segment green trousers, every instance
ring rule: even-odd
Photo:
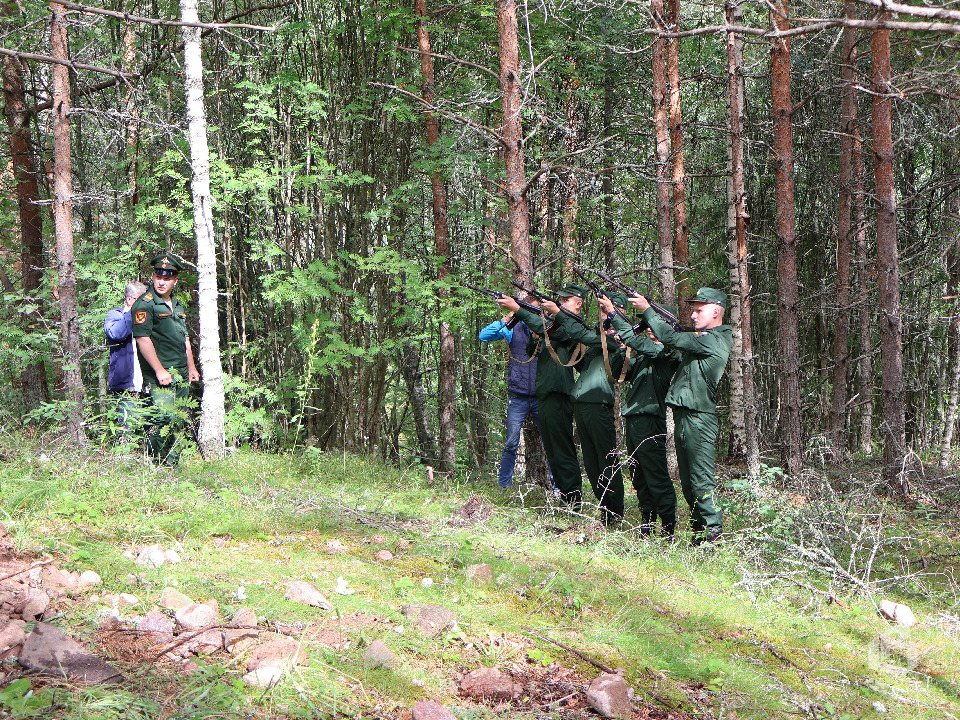
[[[695,531],[715,529],[722,530],[722,514],[715,501],[715,448],[719,426],[717,417],[714,413],[694,411],[673,407],[678,465],[682,492],[691,510],[691,523]]]
[[[677,508],[677,495],[669,473],[666,452],[666,419],[648,414],[624,415],[627,448],[635,462],[632,473],[632,481],[641,511],[653,513],[667,523],[676,522]]]
[[[584,466],[593,490],[601,508],[601,515],[606,523],[622,518],[624,511],[624,489],[619,460],[614,453],[616,446],[616,434],[615,419],[612,404],[573,402],[574,414],[579,434]]]
[[[169,386],[151,385],[149,392],[149,399],[145,404],[142,425],[148,426],[147,437],[148,450],[151,456],[158,464],[174,466],[179,462],[178,441],[186,420],[185,416],[184,401],[189,397],[189,384],[182,380],[175,379]]]
[[[539,425],[546,456],[553,478],[554,484],[561,494],[562,501],[571,505],[581,502],[582,478],[573,433],[573,406],[569,395],[557,392],[552,392],[542,397],[538,397],[538,407]]]

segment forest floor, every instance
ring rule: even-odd
[[[24,609],[14,590],[0,585],[0,609],[29,635],[42,618],[120,672],[120,681],[97,685],[31,672],[22,665],[23,645],[12,640],[0,649],[0,717],[115,718],[378,718],[445,717],[434,701],[460,720],[491,718],[595,718],[586,690],[605,670],[619,672],[631,693],[631,718],[960,718],[960,599],[956,577],[960,546],[957,480],[926,473],[907,500],[887,497],[869,464],[821,469],[785,487],[772,471],[751,485],[733,468],[723,468],[722,498],[728,532],[719,548],[692,548],[685,533],[674,543],[640,538],[635,507],[617,532],[602,530],[588,508],[577,517],[554,505],[539,488],[520,485],[504,493],[491,475],[428,482],[420,468],[396,469],[366,458],[317,453],[275,455],[241,451],[212,464],[188,458],[182,468],[155,470],[144,458],[101,452],[81,453],[8,436],[0,441],[0,492],[6,536],[0,542],[0,580],[43,591],[51,601],[39,614]],[[917,621],[910,628],[880,616],[878,606],[885,600],[910,606]],[[70,586],[80,572],[93,570],[103,582],[89,587]],[[214,618],[192,632],[186,613]],[[313,587],[314,599],[292,593]]]

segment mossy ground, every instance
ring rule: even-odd
[[[145,612],[168,584],[199,600],[216,599],[225,617],[243,604],[272,627],[294,627],[311,660],[268,692],[241,685],[242,660],[214,656],[192,677],[96,635],[102,609],[83,596],[60,601],[57,623],[90,642],[123,668],[129,682],[121,688],[77,688],[34,681],[28,703],[22,684],[0,694],[0,710],[62,718],[399,717],[418,699],[435,698],[461,718],[524,717],[587,718],[581,691],[602,665],[621,669],[635,692],[640,717],[769,718],[944,718],[960,715],[960,614],[953,575],[960,546],[950,486],[924,488],[935,501],[894,502],[852,478],[811,475],[802,487],[752,486],[726,471],[723,499],[731,532],[722,546],[708,550],[639,538],[632,510],[622,531],[604,532],[588,517],[574,517],[553,506],[536,487],[503,493],[490,478],[427,482],[419,468],[396,469],[372,460],[339,454],[271,455],[242,451],[213,464],[189,460],[179,470],[156,470],[139,457],[38,449],[28,443],[6,443],[0,470],[4,520],[21,553],[52,555],[62,568],[100,572],[108,592],[131,592],[141,598]],[[481,666],[499,666],[524,684],[526,694],[512,703],[480,704],[457,695],[457,677]],[[456,628],[431,639],[403,627],[402,604],[441,604],[459,614]],[[178,550],[184,562],[146,571],[121,555],[128,548],[153,542]],[[293,578],[311,581],[335,603],[332,613],[284,601],[282,583]],[[907,631],[877,616],[876,603],[887,597],[910,605],[921,622]],[[383,638],[400,658],[392,670],[364,668],[362,652],[376,638]],[[494,570],[492,584],[470,585],[465,567],[484,562]],[[338,577],[347,580],[353,595],[334,594]],[[374,559],[381,548],[394,552],[390,562]],[[573,697],[556,702],[563,687],[574,687]],[[855,501],[838,487],[859,487]],[[18,670],[8,664],[8,689]]]

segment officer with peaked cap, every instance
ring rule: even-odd
[[[176,465],[180,459],[175,442],[184,422],[182,406],[189,394],[189,383],[198,381],[199,377],[186,327],[186,313],[183,305],[172,293],[183,265],[179,257],[171,253],[163,253],[149,261],[153,269],[151,286],[132,306],[133,325],[144,383],[144,393],[149,395],[149,403],[144,422],[152,427],[147,439],[151,456],[160,464]]]

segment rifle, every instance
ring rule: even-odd
[[[656,302],[648,296],[631,287],[626,285],[598,270],[592,270],[596,275],[606,282],[627,295],[627,297],[644,297],[660,318],[669,325],[677,332],[685,332],[685,330],[677,317],[663,306]]]
[[[524,288],[522,285],[514,281],[513,285],[542,301],[547,301],[552,302],[557,305],[560,311],[573,319],[589,331],[593,332],[597,332],[597,327],[589,325],[582,316],[563,307],[557,298],[547,295],[536,290]]]
[[[461,282],[462,286],[482,295],[496,299],[511,298],[521,307],[531,312],[539,314],[541,312],[539,308],[512,295],[493,290],[482,289],[466,282]],[[507,324],[507,327],[511,329],[517,325],[520,321],[519,317],[515,315]]]
[[[596,283],[590,279],[579,268],[573,267],[574,271],[581,279],[585,284],[595,295],[598,300],[602,297],[609,297],[607,293]],[[626,322],[632,324],[630,319],[619,306],[614,305],[614,312]]]

